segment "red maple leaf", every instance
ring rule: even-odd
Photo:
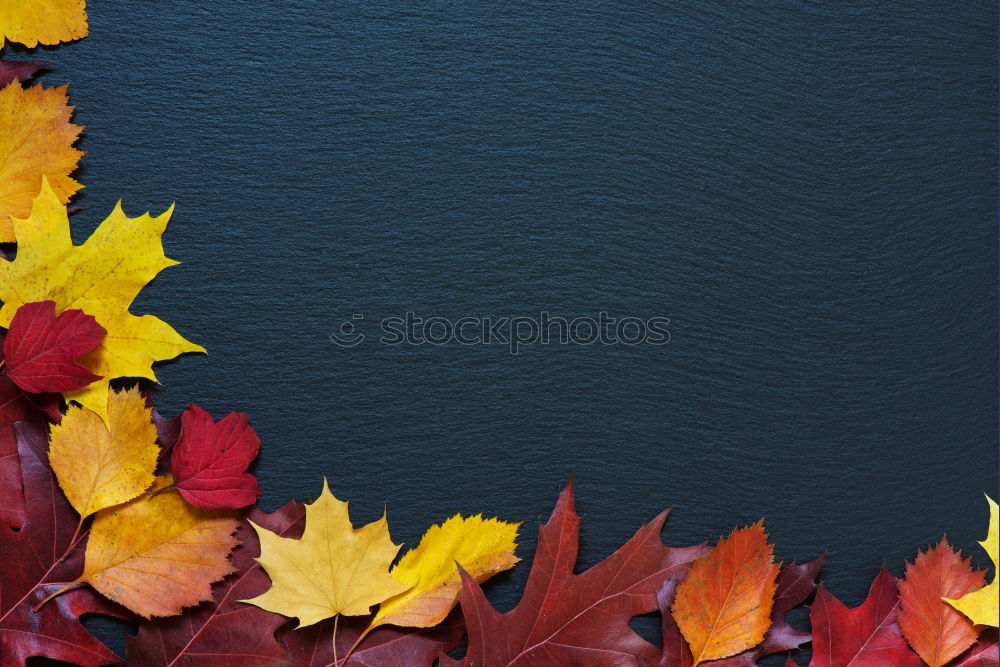
[[[568,664],[635,665],[639,659],[654,659],[659,653],[658,649],[638,636],[628,625],[631,617],[657,610],[657,592],[665,580],[682,576],[694,560],[710,551],[705,545],[684,548],[670,548],[661,543],[660,533],[668,512],[664,512],[643,527],[619,550],[593,567],[579,574],[574,574],[578,548],[579,517],[574,511],[572,481],[562,493],[549,521],[540,528],[538,546],[523,596],[517,607],[505,614],[496,611],[489,603],[475,580],[463,572],[462,608],[468,628],[468,651],[461,664],[465,667],[493,667],[516,664],[520,667]],[[441,665],[459,664],[443,657]]]
[[[215,586],[213,590],[213,601],[189,609],[179,616],[156,619],[141,624],[136,637],[127,637],[128,664],[138,667],[212,667],[222,664],[244,665],[248,667],[286,667],[297,664],[275,640],[275,631],[286,621],[284,617],[238,601],[260,595],[270,587],[270,580],[255,559],[260,551],[256,532],[249,526],[248,519],[284,537],[299,538],[303,528],[304,506],[290,502],[276,512],[267,514],[254,507],[240,525],[237,534],[240,543],[233,552],[232,561],[236,572]]]
[[[213,422],[211,415],[192,403],[181,418],[180,436],[172,450],[171,463],[174,479],[174,486],[191,505],[204,509],[235,509],[253,504],[260,493],[256,477],[245,471],[258,454],[260,442],[256,434],[249,425],[247,415],[240,413],[231,413],[217,423]]]
[[[330,619],[298,630],[290,623],[278,631],[278,639],[292,657],[303,667],[366,667],[383,666],[430,667],[441,653],[461,646],[465,628],[461,614],[456,610],[437,626],[426,628],[405,628],[388,625],[380,627],[368,634],[358,646],[351,650],[356,640],[369,627],[372,616],[341,617],[337,624],[337,662],[334,658],[332,637],[335,622]],[[350,650],[349,659],[344,660]]]
[[[46,62],[14,61],[0,59],[0,88],[4,87],[16,80],[23,83],[34,77],[40,70],[51,67],[52,63]]]
[[[77,578],[82,569],[84,533],[73,540],[78,518],[65,499],[46,463],[47,435],[45,427],[34,422],[21,422],[15,425],[25,504],[30,509],[20,531],[0,527],[0,560],[4,565],[4,573],[0,583],[0,652],[5,664],[22,664],[29,657],[46,657],[70,662],[89,667],[121,662],[120,658],[83,628],[78,619],[85,613],[102,613],[131,619],[128,612],[85,587],[72,590],[50,601],[35,612],[33,608],[49,594]],[[11,480],[0,476],[0,488],[10,488]],[[68,551],[68,558],[59,560]]]
[[[702,663],[702,665],[716,667],[755,667],[759,658],[794,649],[809,641],[811,634],[797,630],[786,622],[785,618],[789,611],[804,603],[816,588],[816,578],[823,563],[822,557],[800,565],[794,563],[782,568],[777,579],[777,586],[771,613],[771,624],[761,644],[731,657]],[[658,594],[658,602],[662,616],[663,651],[657,660],[647,663],[647,667],[690,667],[693,661],[690,651],[679,629],[670,612],[677,583],[677,579],[664,583]]]
[[[901,634],[896,618],[898,603],[897,581],[884,566],[871,586],[866,602],[854,609],[849,609],[820,585],[810,612],[813,633],[812,660],[809,667],[841,667],[848,664],[854,667],[882,667],[889,664],[898,667],[921,667],[925,664],[907,645]]]
[[[32,393],[63,392],[78,389],[100,378],[75,360],[99,346],[106,333],[93,317],[78,309],[69,309],[57,314],[54,301],[26,303],[18,309],[11,321],[4,344],[4,355],[8,377],[23,390]]]

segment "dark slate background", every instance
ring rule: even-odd
[[[158,314],[210,352],[160,366],[157,404],[170,416],[194,401],[216,415],[245,410],[265,443],[258,467],[264,509],[317,495],[324,474],[359,522],[376,519],[387,503],[393,537],[412,546],[427,526],[461,510],[525,522],[521,554],[532,555],[536,532],[570,473],[575,473],[583,528],[580,567],[594,564],[665,506],[677,506],[663,538],[676,546],[701,542],[764,515],[781,561],[827,555],[823,578],[835,595],[856,606],[883,560],[898,574],[904,559],[944,533],[986,565],[974,542],[985,533],[984,490],[996,491],[996,5],[988,1],[837,4],[594,3],[222,2],[92,3],[90,38],[39,54],[56,63],[45,84],[69,83],[78,122],[87,126],[75,238],[82,241],[121,196],[131,214],[178,205],[164,244],[183,265],[166,271],[139,297],[132,312]],[[386,316],[534,316],[543,310],[565,316],[669,317],[671,340],[667,346],[532,346],[513,357],[503,346],[335,346],[327,337],[355,313],[369,335]],[[516,603],[526,565],[488,587],[501,609]],[[654,637],[656,620],[639,622]]]

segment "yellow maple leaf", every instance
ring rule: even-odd
[[[298,618],[301,628],[338,615],[364,615],[370,613],[371,607],[406,590],[408,586],[389,575],[389,568],[400,547],[391,541],[385,517],[355,530],[350,521],[347,503],[334,498],[325,479],[320,498],[306,506],[305,528],[301,539],[284,538],[251,522],[260,540],[261,555],[257,560],[271,578],[271,587],[263,594],[246,602],[277,614]]]
[[[6,39],[33,48],[39,44],[52,45],[85,37],[88,33],[87,18],[85,0],[3,0],[0,4],[0,48]]]
[[[408,551],[390,572],[395,578],[408,586],[409,590],[383,601],[368,631],[384,624],[413,627],[430,627],[442,622],[456,604],[461,592],[461,581],[456,562],[480,583],[499,572],[513,567],[520,559],[514,555],[519,524],[504,522],[497,519],[483,519],[481,515],[465,518],[455,515],[439,526],[434,525],[425,533],[417,547]]]
[[[83,518],[102,509],[127,502],[149,488],[153,482],[159,449],[156,443],[157,431],[151,420],[151,414],[137,388],[118,393],[109,390],[107,397],[108,425],[90,409],[70,406],[61,422],[51,428],[49,459],[60,485],[71,504]]]
[[[58,311],[75,307],[92,316],[108,332],[101,345],[78,360],[102,378],[81,389],[64,393],[67,400],[74,400],[107,420],[108,380],[118,377],[143,377],[156,381],[151,363],[172,358],[184,352],[205,351],[202,347],[189,342],[163,321],[151,315],[135,316],[128,311],[129,306],[143,286],[163,269],[179,263],[165,257],[160,239],[174,207],[156,218],[146,214],[137,218],[128,218],[122,210],[120,202],[83,245],[74,246],[71,239],[67,211],[44,177],[41,191],[35,199],[29,219],[13,218],[18,244],[16,258],[10,262],[0,261],[0,326],[8,326],[16,310],[25,303],[48,300],[54,301]]]
[[[16,80],[0,91],[0,242],[11,242],[15,240],[12,217],[26,217],[30,214],[33,200],[38,192],[42,177],[47,176],[54,192],[63,205],[82,186],[68,175],[74,171],[83,152],[72,147],[83,128],[69,122],[74,107],[68,106],[67,87],[44,88],[40,85],[25,89]],[[0,3],[0,8],[6,5],[5,1]]]
[[[56,595],[76,584],[86,582],[102,594],[145,618],[180,614],[183,608],[212,598],[210,585],[234,571],[228,556],[237,543],[235,534],[238,524],[235,511],[201,511],[187,504],[177,492],[167,488],[173,483],[170,475],[157,477],[153,489],[162,493],[141,495],[127,504],[102,510],[95,515],[86,548],[84,570],[80,578],[57,591]]]
[[[1000,578],[997,571],[1000,566],[1000,513],[997,502],[986,496],[990,511],[989,527],[986,539],[980,542],[994,564],[994,574],[992,582],[980,589],[967,594],[956,600],[943,598],[949,604],[966,616],[975,624],[997,627],[1000,620]]]

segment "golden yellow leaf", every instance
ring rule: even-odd
[[[68,175],[74,171],[83,152],[72,147],[83,128],[69,122],[74,107],[68,106],[67,86],[46,89],[39,85],[25,89],[16,80],[0,91],[0,242],[11,242],[15,240],[12,217],[29,217],[33,200],[38,193],[43,175],[47,177],[60,203],[65,204],[82,186]],[[0,2],[0,14],[7,2]]]
[[[67,400],[74,400],[107,420],[108,380],[118,377],[144,377],[155,381],[152,362],[172,358],[184,352],[205,351],[202,347],[189,342],[163,321],[151,315],[136,316],[129,313],[128,307],[145,284],[163,269],[178,263],[165,257],[160,239],[173,208],[156,218],[146,214],[137,218],[127,218],[119,204],[84,243],[76,247],[72,244],[66,210],[44,177],[41,191],[34,202],[29,219],[13,218],[18,247],[14,262],[0,262],[0,326],[8,326],[15,312],[23,303],[53,300],[58,311],[75,307],[92,316],[108,332],[101,345],[78,360],[102,378],[81,389],[63,393]]]
[[[263,594],[246,602],[271,612],[298,618],[300,628],[337,615],[364,615],[369,613],[372,606],[406,590],[408,586],[398,581],[389,574],[389,568],[399,549],[391,540],[384,514],[381,519],[355,530],[350,522],[347,503],[334,498],[325,479],[320,498],[306,506],[305,528],[300,540],[284,538],[251,522],[260,539],[261,555],[257,559],[271,579],[271,587]]]
[[[85,37],[88,33],[87,16],[85,9],[85,0],[3,0],[0,4],[0,48],[4,43],[4,39],[33,48],[39,44],[52,45]]]
[[[183,608],[211,598],[211,585],[233,571],[228,556],[237,543],[235,534],[238,524],[235,511],[206,511],[192,507],[175,491],[165,489],[173,482],[169,475],[157,478],[154,490],[164,490],[152,496],[145,494],[123,506],[106,509],[95,515],[87,545],[84,570],[78,582],[87,582],[102,594],[145,618],[180,614]]]
[[[483,519],[481,515],[465,518],[455,515],[439,526],[434,524],[425,534],[417,547],[407,552],[390,573],[410,589],[382,602],[369,630],[384,624],[413,627],[430,627],[442,622],[458,601],[462,585],[456,562],[479,582],[514,566],[520,559],[514,555],[519,524],[503,522],[497,519]]]
[[[997,627],[1000,619],[1000,578],[997,571],[1000,566],[1000,514],[997,502],[987,496],[990,513],[989,525],[986,539],[980,542],[994,564],[994,571],[993,580],[985,587],[967,594],[956,600],[942,598],[947,602],[971,620],[974,624]]]
[[[151,414],[137,388],[118,393],[108,390],[107,399],[108,425],[91,410],[70,405],[60,424],[51,428],[49,458],[60,486],[70,502],[82,518],[102,509],[127,502],[149,488],[153,482],[159,449],[156,443],[157,431],[151,420]]]

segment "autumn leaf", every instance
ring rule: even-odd
[[[190,506],[177,493],[169,492],[144,494],[125,505],[109,508],[97,513],[91,526],[82,575],[68,586],[85,582],[109,599],[145,618],[180,614],[183,608],[211,599],[211,585],[233,571],[228,555],[236,544],[235,533],[238,523],[233,512],[199,510]],[[154,485],[153,492],[169,487],[172,481],[169,476],[160,476]]]
[[[244,603],[240,599],[262,594],[270,585],[269,579],[255,558],[260,555],[260,546],[250,521],[282,537],[300,537],[306,511],[301,504],[290,502],[276,512],[267,514],[254,507],[240,524],[236,536],[239,543],[232,553],[232,563],[235,573],[213,586],[212,601],[186,609],[182,615],[153,619],[140,625],[136,636],[126,636],[128,664],[132,667],[167,667],[181,665],[192,667],[215,667],[219,665],[239,665],[243,667],[298,667],[300,663],[288,654],[275,636],[276,631],[288,621],[284,617]],[[300,632],[296,631],[292,643],[295,647]]]
[[[431,627],[444,620],[457,603],[461,590],[461,579],[457,564],[479,583],[499,572],[513,567],[519,560],[514,554],[519,525],[494,519],[483,519],[481,515],[465,518],[455,515],[439,526],[434,524],[426,532],[417,547],[407,552],[391,570],[392,576],[410,589],[382,602],[372,622],[372,628],[386,624],[414,627]]]
[[[993,563],[994,567],[993,579],[990,584],[976,591],[967,594],[957,599],[944,598],[949,604],[969,618],[976,624],[997,627],[1000,622],[1000,568],[1000,514],[997,502],[986,496],[990,512],[989,526],[986,539],[980,542]]]
[[[52,45],[82,38],[88,34],[87,17],[85,9],[85,0],[6,0],[0,3],[0,48],[5,40],[19,43],[34,49],[39,44]]]
[[[39,192],[43,177],[47,177],[53,198],[59,204],[66,204],[71,196],[83,186],[68,176],[75,170],[83,152],[72,147],[83,128],[69,122],[74,108],[68,105],[67,87],[44,88],[40,85],[24,88],[15,80],[0,91],[0,242],[13,242],[17,235],[13,222],[15,218],[28,218],[31,214],[33,200]],[[11,283],[0,297],[6,302],[11,296],[8,292],[15,287],[27,287],[21,279],[10,276]],[[47,297],[28,298],[13,305],[2,324],[6,326],[17,307],[28,301],[44,301]],[[55,299],[62,308],[71,307]],[[0,8],[13,3],[1,2]],[[42,224],[33,220],[26,224]],[[42,4],[17,2],[13,4]]]
[[[439,624],[430,628],[404,628],[388,625],[377,628],[368,635],[367,631],[374,617],[345,617],[339,620],[336,636],[336,660],[333,651],[334,620],[327,620],[305,628],[295,629],[289,626],[279,629],[277,636],[279,642],[299,667],[375,667],[379,666],[432,667],[440,654],[461,646],[465,628],[461,614],[456,611]]]
[[[998,648],[997,632],[996,628],[986,628],[974,645],[957,658],[950,667],[997,667],[1000,662],[1000,648]]]
[[[897,614],[898,623],[904,637],[921,658],[931,667],[941,667],[956,657],[975,642],[979,633],[970,620],[944,602],[943,597],[959,597],[984,585],[985,572],[973,570],[970,559],[962,560],[960,553],[952,550],[944,536],[939,544],[930,548],[925,552],[919,552],[914,563],[907,563],[904,579],[899,584],[900,609]]]
[[[819,586],[810,614],[813,633],[812,660],[809,667],[843,667],[847,665],[858,667],[877,667],[888,665],[899,667],[923,667],[923,662],[908,647],[900,632],[896,619],[896,609],[898,605],[897,581],[884,566],[871,586],[867,600],[856,609],[849,609],[830,594],[824,586]]]
[[[90,410],[71,405],[61,423],[51,428],[49,459],[62,489],[82,519],[100,510],[127,502],[148,489],[153,482],[158,450],[156,443],[157,433],[144,399],[137,388],[121,392],[109,391],[107,397],[108,424]]]
[[[54,476],[46,465],[47,433],[43,423],[27,420],[16,424],[19,470],[16,480],[0,470],[0,495],[5,495],[15,484],[23,486],[26,502],[31,509],[19,531],[0,529],[0,556],[4,565],[0,583],[0,665],[22,665],[29,657],[46,657],[88,667],[97,667],[122,661],[113,652],[85,630],[78,620],[85,614],[97,613],[132,618],[125,610],[84,587],[72,590],[47,604],[36,612],[32,609],[51,593],[78,576],[83,562],[82,534],[75,542],[72,538],[79,520],[56,484]]]
[[[173,449],[171,459],[175,487],[191,505],[204,509],[240,508],[254,503],[259,493],[258,483],[255,477],[245,471],[257,456],[261,442],[251,427],[245,414],[231,413],[216,424],[210,414],[192,403],[182,417],[181,435]]]
[[[468,650],[461,664],[467,667],[494,667],[504,665],[602,664],[613,665],[632,665],[643,659],[652,660],[659,654],[658,649],[638,636],[629,625],[631,617],[657,610],[657,592],[664,581],[682,576],[692,562],[707,552],[707,547],[670,548],[661,544],[660,533],[668,512],[663,513],[644,526],[619,550],[593,567],[579,574],[574,573],[578,547],[579,519],[574,510],[572,483],[562,493],[550,519],[540,530],[538,545],[523,597],[517,607],[506,613],[499,613],[487,601],[480,587],[471,576],[464,574],[461,604],[468,629]],[[442,657],[441,665],[456,665],[455,661]]]
[[[56,420],[61,418],[59,407],[62,397],[58,394],[29,394],[16,385],[6,374],[0,373],[0,478],[11,481],[0,495],[0,524],[18,530],[24,522],[25,512],[22,487],[19,482],[21,473],[17,450],[17,441],[14,429],[14,423],[27,420],[33,423],[44,423],[45,419]],[[6,362],[2,359],[6,334],[0,329],[0,365]]]
[[[678,586],[671,612],[690,647],[695,665],[739,653],[761,643],[770,625],[770,616],[780,565],[773,563],[773,548],[767,541],[762,520],[751,526],[735,530],[715,547],[710,554],[694,563],[685,580]]]
[[[793,564],[783,567],[777,577],[777,584],[771,614],[771,624],[761,643],[733,656],[707,662],[702,665],[714,667],[756,667],[760,658],[796,648],[811,640],[811,634],[794,629],[786,620],[787,613],[804,603],[817,587],[815,581],[823,562],[822,557],[803,564]],[[678,582],[673,580],[664,584],[657,596],[662,619],[663,653],[657,661],[647,663],[647,667],[691,667],[693,660],[689,649],[670,611]]]
[[[263,595],[243,601],[284,616],[298,618],[301,628],[338,615],[352,616],[369,614],[372,606],[406,590],[408,586],[399,582],[389,574],[389,568],[399,549],[390,539],[385,515],[379,520],[355,530],[351,524],[348,513],[348,504],[334,498],[325,479],[320,498],[306,506],[306,522],[301,539],[284,538],[252,522],[261,543],[261,555],[258,559],[273,583]]]
[[[26,391],[33,393],[60,392],[78,389],[98,379],[88,368],[76,362],[77,358],[92,350],[100,344],[106,332],[90,315],[75,309],[65,310],[57,316],[54,301],[23,304],[12,319],[4,345],[4,357],[7,374],[13,382]]]
[[[177,263],[164,256],[160,238],[172,211],[157,217],[126,218],[119,204],[83,245],[72,245],[66,210],[53,190],[44,179],[28,220],[14,218],[15,233],[19,240],[17,256],[10,262],[0,262],[0,326],[7,326],[18,308],[26,302],[53,300],[58,310],[76,308],[94,316],[108,333],[101,345],[81,359],[81,363],[103,378],[81,389],[65,393],[66,400],[75,400],[107,420],[107,396],[109,379],[120,377],[142,377],[155,380],[151,363],[184,353],[205,350],[185,340],[164,322],[150,315],[136,316],[128,312],[129,305],[144,285],[163,269]]]
[[[14,81],[22,83],[29,81],[41,70],[51,67],[53,63],[47,62],[15,61],[0,59],[0,88],[4,88],[9,84]]]

